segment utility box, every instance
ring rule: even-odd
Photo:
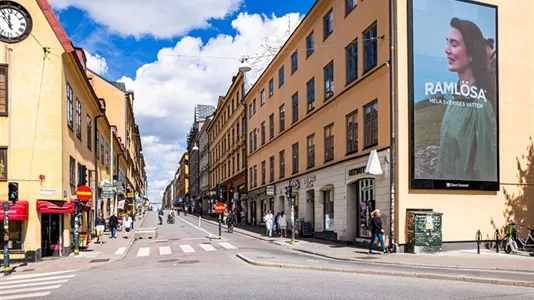
[[[436,253],[442,251],[442,213],[430,211],[407,211],[407,239],[406,252],[415,254],[420,253]]]

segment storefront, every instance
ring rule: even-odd
[[[226,203],[229,209],[233,209],[235,204],[239,201],[239,189],[244,190],[245,184],[245,174],[246,173],[242,172],[226,181],[221,184],[224,188],[223,189],[223,199],[227,200]]]
[[[17,201],[14,206],[10,206],[8,211],[9,215],[9,238],[10,242],[9,246],[11,255],[15,256],[19,256],[21,259],[24,258],[24,242],[26,235],[27,226],[28,218],[29,206],[27,201]],[[4,222],[4,214],[3,203],[6,201],[0,201],[0,223]],[[4,241],[4,234],[3,229],[0,233],[0,241]],[[3,253],[3,246],[0,250],[0,253]]]
[[[249,206],[247,210],[248,210],[248,214],[247,218],[249,219],[251,225],[256,226],[260,225],[263,221],[262,207],[263,207],[262,203],[266,198],[265,191],[267,190],[263,187],[258,189],[248,192],[248,202]]]

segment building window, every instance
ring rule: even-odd
[[[314,167],[315,163],[315,141],[314,143],[315,134],[311,134],[311,135],[307,137],[307,167],[309,168]]]
[[[105,146],[105,166],[108,167],[109,165],[109,144],[106,143]]]
[[[104,143],[104,139],[102,135],[100,136],[101,146],[101,162],[104,163],[105,163],[105,156]]]
[[[0,148],[0,180],[7,180],[8,168],[8,159],[7,155],[8,153],[8,149],[6,148]]]
[[[285,130],[285,105],[281,105],[279,109],[279,125],[280,129],[279,131],[281,132]]]
[[[285,176],[285,150],[283,150],[279,152],[279,164],[280,172],[279,176],[280,178],[284,178]]]
[[[263,161],[261,163],[261,183],[263,186],[266,182],[266,163],[267,162]]]
[[[314,33],[313,31],[307,36],[306,41],[306,54],[308,58],[314,51]]]
[[[264,145],[265,144],[266,128],[265,122],[264,120],[261,124],[261,145]]]
[[[257,150],[257,129],[254,129],[254,151]]]
[[[241,125],[242,129],[242,134],[245,135],[246,138],[246,119],[244,116],[242,119],[242,127]]]
[[[270,115],[269,118],[270,135],[270,137],[268,138],[273,139],[274,137],[274,113]]]
[[[67,82],[67,124],[69,128],[73,129],[73,92],[71,86]]]
[[[242,160],[241,164],[244,168],[246,165],[246,152],[244,148],[242,150]]]
[[[82,166],[78,161],[77,166],[77,174],[78,172],[77,181],[77,187],[81,186],[84,178],[82,177],[86,174],[83,174],[83,168]]]
[[[364,72],[368,71],[377,65],[377,24],[375,23],[368,29],[363,33],[364,45]]]
[[[265,89],[262,89],[260,93],[260,97],[261,105],[265,104]]]
[[[257,166],[255,165],[253,170],[254,178],[254,187],[258,186],[257,185]]]
[[[357,39],[349,45],[346,49],[346,82],[349,83],[356,79],[358,76],[358,41]]]
[[[363,179],[358,181],[358,198],[359,205],[357,205],[359,214],[359,220],[360,220],[358,236],[361,237],[371,237],[371,232],[369,224],[372,217],[371,214],[375,209],[376,205],[375,198],[375,179]]]
[[[237,162],[237,166],[236,171],[238,172],[240,169],[240,153],[235,154],[237,155],[236,162]]]
[[[275,160],[274,156],[271,156],[269,162],[270,160],[270,179],[269,177],[270,182],[274,181],[274,170]]]
[[[332,8],[324,17],[323,20],[324,35],[324,39],[328,38],[333,31],[334,29],[334,13]]]
[[[232,160],[232,175],[235,174],[236,169],[235,166],[235,158],[233,155]],[[238,155],[239,157],[239,154]]]
[[[254,182],[253,177],[254,179],[253,172],[253,168],[251,167],[249,168],[250,180],[250,186],[253,187],[254,187]]]
[[[325,100],[328,99],[334,95],[334,64],[332,60],[324,69],[324,80],[325,96]]]
[[[251,132],[249,134],[249,149],[250,147],[249,153],[252,153],[254,151],[253,148],[254,143],[253,140],[254,134],[255,133]]]
[[[256,99],[253,99],[253,114],[257,113],[256,112]]]
[[[364,129],[364,133],[365,147],[370,147],[376,145],[378,142],[378,111],[377,100],[369,104],[364,107],[365,112]]]
[[[291,59],[291,68],[293,74],[298,68],[298,50],[297,50],[292,54]]]
[[[0,115],[7,115],[8,113],[8,66],[4,65],[0,67]]]
[[[10,218],[8,227],[9,233],[9,239],[13,245],[9,248],[12,250],[24,250],[24,240],[25,238],[23,233],[27,230],[24,229],[24,222],[26,221],[12,220]],[[0,240],[4,242],[4,230],[0,230]],[[3,214],[2,212],[2,216],[3,218]]]
[[[76,102],[76,136],[80,139],[81,139],[82,131],[82,127],[81,108],[81,103],[77,97]]]
[[[298,102],[298,92],[296,92],[296,93],[292,95],[292,123],[294,123],[298,121],[298,111],[299,107]]]
[[[96,129],[95,140],[95,146],[96,158],[99,159],[99,153],[100,153],[99,149],[98,140],[99,135],[99,131],[100,130]]]
[[[271,77],[271,80],[269,82],[269,96],[272,96],[274,93],[274,81]]]
[[[70,183],[71,185],[75,185],[76,183],[76,163],[74,158],[72,157],[70,157],[69,173],[70,175]]]
[[[249,117],[250,119],[253,115],[253,111],[252,104],[249,104]]]
[[[324,132],[325,152],[325,156],[324,158],[325,162],[332,160],[334,157],[334,135],[333,128],[334,124],[332,123],[324,128]]]
[[[359,151],[358,150],[358,130],[357,115],[357,111],[353,111],[355,112],[352,112],[346,116],[346,129],[347,135],[346,148],[347,154],[355,152]]]
[[[284,66],[282,66],[279,70],[279,87],[283,85],[284,83]]]
[[[357,4],[357,0],[345,0],[346,10],[346,14],[348,14],[355,8]]]
[[[297,173],[299,169],[299,155],[298,151],[299,149],[298,145],[298,142],[292,145],[292,171],[293,173]]]
[[[87,115],[86,119],[86,123],[87,129],[86,127],[87,135],[87,146],[91,151],[92,145],[92,121],[90,116],[88,115]]]
[[[314,78],[313,78],[309,80],[306,85],[307,87],[307,112],[309,112],[314,109],[315,95],[315,82]]]

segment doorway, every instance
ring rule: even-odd
[[[257,220],[257,208],[256,201],[252,201],[251,204],[250,210],[251,220],[252,225],[255,226],[257,225],[256,218]]]
[[[371,217],[371,213],[375,210],[376,206],[375,195],[375,179],[362,179],[357,182],[358,192],[357,202],[358,216],[358,231],[357,233],[358,237],[367,238],[371,237],[370,223]]]
[[[313,190],[309,190],[307,191],[306,192],[306,202],[305,217],[305,221],[307,222],[311,222],[312,226],[312,231],[314,231],[315,223],[315,191]]]
[[[61,246],[61,238],[63,223],[63,214],[41,214],[41,241],[42,257],[60,256]]]

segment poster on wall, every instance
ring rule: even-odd
[[[498,79],[498,69],[497,6],[462,0],[409,0],[409,63],[411,130],[411,189],[470,190],[499,190]]]

